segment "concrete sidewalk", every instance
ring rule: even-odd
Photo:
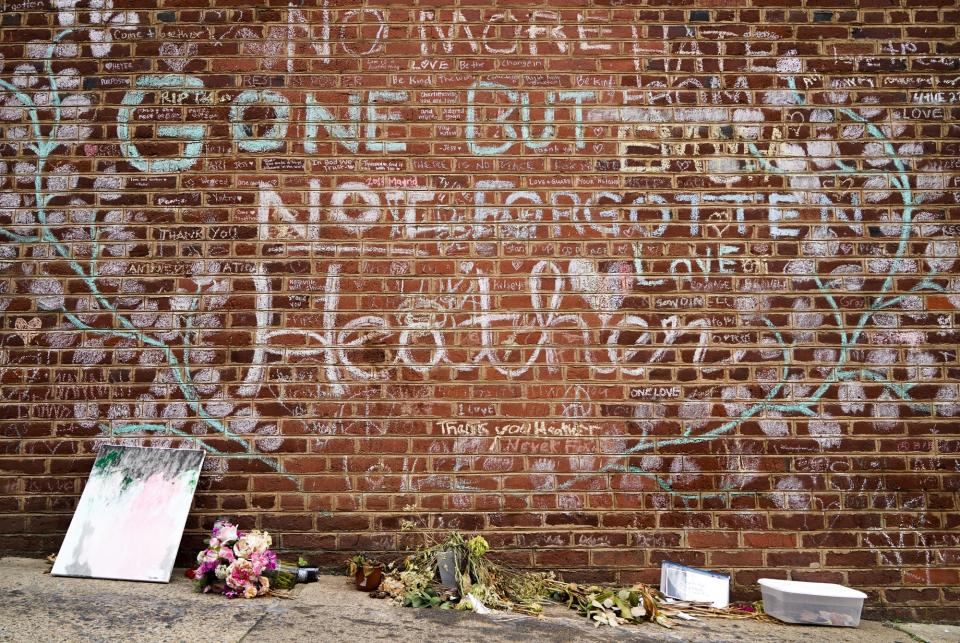
[[[220,596],[197,594],[179,569],[170,585],[51,577],[43,572],[49,568],[43,560],[3,557],[0,562],[7,580],[0,615],[0,641],[197,641],[210,642],[261,641],[366,641],[384,639],[399,641],[525,641],[695,641],[717,643],[740,641],[771,643],[798,641],[893,643],[911,643],[911,635],[876,622],[863,621],[858,629],[809,627],[716,619],[698,621],[669,630],[654,624],[616,628],[595,628],[575,613],[560,607],[550,608],[548,617],[539,619],[508,614],[485,616],[447,610],[401,608],[358,592],[346,577],[325,576],[316,584],[298,586],[292,599],[268,598],[249,600],[228,600]],[[928,629],[914,633],[912,640],[957,643],[960,639],[960,627],[917,626]]]

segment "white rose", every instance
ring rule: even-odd
[[[247,536],[244,536],[237,541],[233,548],[235,555],[239,558],[248,558],[253,552],[251,544]]]
[[[258,553],[262,553],[270,547],[272,543],[272,538],[268,532],[262,532],[258,530],[254,530],[247,536],[251,539],[253,550]]]

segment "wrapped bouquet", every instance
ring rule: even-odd
[[[270,548],[272,539],[268,532],[254,530],[247,532],[239,531],[237,526],[221,518],[215,522],[206,548],[197,555],[198,567],[187,571],[187,576],[195,580],[198,591],[221,593],[228,598],[242,597],[251,598],[267,594],[270,589],[270,581],[266,574],[276,569],[278,565],[277,556]]]

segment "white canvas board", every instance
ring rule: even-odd
[[[105,445],[101,447],[52,570],[52,575],[155,582],[169,582],[178,548],[200,474],[204,453],[200,450]]]

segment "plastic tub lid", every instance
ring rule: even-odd
[[[828,583],[807,582],[762,578],[757,581],[762,586],[782,592],[793,593],[832,598],[853,598],[864,599],[868,596],[860,591],[840,585]]]

